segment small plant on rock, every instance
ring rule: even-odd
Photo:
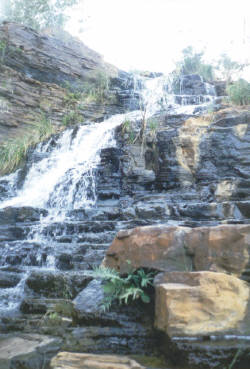
[[[127,305],[133,301],[140,299],[144,303],[150,303],[150,297],[147,290],[152,284],[155,272],[151,271],[147,272],[141,268],[137,270],[133,270],[125,276],[122,276],[115,270],[107,267],[101,266],[96,268],[88,274],[97,279],[101,279],[103,282],[104,299],[103,299],[101,307],[102,311],[108,311],[113,303],[116,302]]]

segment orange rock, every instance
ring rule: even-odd
[[[228,333],[232,333],[240,335],[250,333],[245,331],[249,329],[247,308],[249,296],[249,287],[246,282],[242,281],[235,277],[227,275],[223,273],[205,272],[186,273],[178,272],[164,273],[156,278],[155,327],[164,332],[170,337],[177,336],[196,336],[219,335]]]
[[[189,271],[193,270],[197,271],[204,270],[222,272],[229,272],[239,277],[243,276],[246,280],[248,271],[250,248],[250,225],[243,225],[233,224],[231,225],[221,225],[213,227],[202,227],[192,228],[177,226],[158,225],[156,226],[138,227],[130,230],[124,230],[119,232],[108,250],[104,261],[104,265],[117,269],[122,273],[128,272],[131,267],[136,268],[152,268],[161,271]]]

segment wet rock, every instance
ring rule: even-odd
[[[29,207],[8,207],[1,210],[0,211],[0,225],[8,224],[7,225],[18,223],[32,222],[39,221],[41,217],[42,216],[46,216],[48,212],[44,209],[40,209]]]
[[[16,286],[21,279],[20,275],[19,275],[16,273],[12,273],[8,272],[0,271],[0,288],[8,288]]]
[[[41,295],[45,297],[52,298],[67,298],[69,299],[76,296],[79,291],[86,286],[90,279],[90,278],[82,274],[71,274],[56,272],[52,272],[46,271],[42,272],[34,271],[29,276],[26,281],[26,286],[36,294]]]
[[[8,226],[2,225],[4,226],[0,226],[0,242],[7,241],[11,241],[22,240],[25,238],[26,232],[25,228],[16,226]]]
[[[244,336],[248,336],[250,332],[248,312],[249,291],[249,286],[244,282],[235,277],[221,273],[207,272],[187,273],[177,272],[167,273],[160,275],[155,278],[156,295],[155,324],[158,329],[163,331],[170,337],[202,336],[234,334]]]
[[[189,75],[184,75],[180,77],[180,94],[187,95],[205,95],[214,94],[215,96],[215,92],[213,89],[212,85],[203,82],[203,80],[201,76],[197,74],[191,74]]]
[[[87,368],[90,369],[143,369],[146,368],[142,366],[135,361],[127,357],[122,356],[108,355],[99,355],[87,354],[64,352],[59,352],[57,356],[52,359],[50,365],[51,369],[83,369]]]
[[[74,300],[75,318],[78,321],[87,321],[85,320],[92,321],[96,321],[101,314],[100,306],[102,303],[104,296],[103,290],[101,284],[101,282],[97,280],[94,280],[89,283],[87,287],[80,292]]]
[[[88,326],[75,328],[71,333],[64,336],[65,341],[64,344],[63,349],[69,351],[88,352],[93,353],[104,354],[108,352],[114,354],[132,355],[136,354],[143,355],[159,355],[159,350],[160,346],[159,335],[152,331],[152,329],[142,328],[140,324],[139,325],[134,322],[131,325],[119,327],[113,326]]]
[[[9,368],[17,369],[21,368],[30,369],[36,369],[47,368],[51,358],[59,351],[61,344],[61,339],[35,334],[21,334],[17,335],[0,335],[0,365],[1,369],[11,369]]]
[[[249,340],[242,337],[232,336],[219,338],[212,337],[191,339],[178,337],[178,338],[170,340],[166,338],[161,340],[164,345],[166,358],[171,360],[174,365],[180,367],[196,369],[229,368],[233,363],[233,368],[238,369],[249,369],[250,348],[249,345]]]

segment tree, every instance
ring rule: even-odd
[[[3,13],[2,20],[14,21],[31,27],[39,31],[46,28],[53,29],[62,29],[65,23],[68,18],[65,14],[65,10],[69,7],[73,6],[79,2],[79,0],[4,0],[2,5],[2,9]]]
[[[203,57],[204,53],[202,52],[196,52],[194,51],[192,46],[188,46],[188,47],[182,50],[183,57],[181,61],[177,62],[177,68],[178,74],[183,74],[181,75],[190,74],[194,74],[196,73],[202,76],[206,81],[210,81],[213,80],[214,75],[213,74],[213,69],[212,65],[204,63],[203,61]]]
[[[250,104],[250,83],[243,79],[239,79],[239,80],[227,86],[227,91],[230,101],[237,105],[246,105]]]
[[[235,76],[247,66],[246,64],[242,64],[232,60],[230,58],[227,54],[222,54],[220,58],[217,63],[217,69],[221,72],[222,76],[227,83],[230,83],[232,80],[233,76]]]

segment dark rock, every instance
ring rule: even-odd
[[[21,279],[20,275],[19,275],[16,273],[12,273],[8,272],[0,271],[0,288],[8,288],[13,287],[17,285]]]
[[[61,346],[61,339],[35,334],[21,334],[17,335],[0,335],[0,365],[1,369],[7,369],[11,368],[15,369],[19,369],[23,368],[28,369],[39,369],[43,368],[47,369],[49,366],[50,359],[58,352]]]
[[[84,275],[76,274],[71,274],[56,272],[37,272],[33,271],[29,276],[26,281],[27,287],[35,293],[42,296],[50,298],[70,298],[75,297],[80,290],[85,287],[89,280],[89,278]]]
[[[46,216],[48,212],[44,209],[40,209],[29,207],[8,207],[1,210],[0,211],[0,225],[8,224],[6,225],[18,223],[31,222],[39,221],[41,216]]]

